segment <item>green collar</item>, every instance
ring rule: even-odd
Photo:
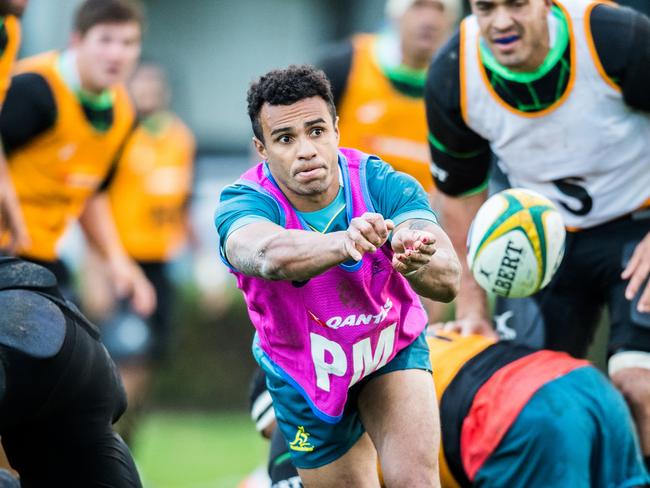
[[[483,40],[479,41],[481,62],[490,70],[506,80],[522,83],[528,83],[536,81],[546,75],[556,64],[563,56],[566,49],[569,43],[569,33],[568,22],[562,10],[554,4],[551,9],[552,17],[556,20],[556,37],[555,42],[541,65],[532,72],[514,72],[500,64],[498,62]]]
[[[168,127],[171,123],[173,119],[171,113],[164,111],[159,111],[146,116],[141,119],[141,124],[144,129],[148,132],[153,135],[157,135],[163,132],[164,129]]]
[[[76,57],[73,51],[67,50],[60,54],[57,66],[60,73],[69,89],[74,93],[81,104],[96,110],[105,110],[111,108],[114,102],[113,94],[109,89],[103,90],[100,94],[95,94],[87,91],[82,88],[76,63]]]

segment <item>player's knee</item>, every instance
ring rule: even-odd
[[[650,419],[650,369],[634,367],[628,367],[615,372],[611,377],[614,384],[624,397],[631,409],[636,419]]]

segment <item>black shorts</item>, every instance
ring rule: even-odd
[[[271,480],[271,488],[279,488],[283,487],[290,488],[300,488],[303,486],[298,473],[292,462],[289,449],[280,429],[275,429],[272,435],[269,456],[268,473]]]
[[[173,286],[168,275],[168,265],[164,262],[138,262],[146,276],[150,281],[155,289],[157,300],[157,307],[148,321],[152,332],[153,338],[150,357],[155,360],[159,360],[163,359],[169,350],[171,344],[172,334],[173,292]]]
[[[650,352],[650,314],[641,314],[636,311],[636,301],[626,300],[624,293],[629,281],[621,279],[620,275],[636,246],[650,231],[650,214],[647,210],[589,229],[567,234],[566,253],[559,270],[548,286],[536,295],[535,299],[540,308],[545,328],[545,348],[566,351],[575,356],[584,357],[591,342],[604,305],[608,306],[611,328],[607,350],[610,355],[620,350],[633,350]],[[643,291],[644,287],[639,292],[639,296]]]
[[[48,359],[38,359],[11,348],[0,346],[0,362],[4,376],[5,389],[0,398],[0,433],[5,451],[11,464],[20,474],[23,487],[64,486],[69,487],[105,486],[110,487],[140,487],[141,483],[131,455],[126,445],[112,430],[112,423],[118,419],[126,408],[125,394],[114,365],[104,347],[92,333],[66,313],[65,337],[58,353]]]
[[[174,301],[173,292],[173,286],[168,276],[167,262],[138,262],[146,277],[152,284],[156,293],[157,307],[148,319],[142,319],[133,312],[128,300],[123,300],[109,319],[101,324],[102,339],[114,360],[119,364],[146,362],[160,362],[166,357],[170,349],[172,341],[172,318]]]

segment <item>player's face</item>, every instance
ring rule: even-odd
[[[440,46],[448,37],[452,29],[454,20],[451,13],[445,10],[443,3],[439,0],[416,0],[405,12],[399,20],[399,25],[402,48],[412,58],[420,59],[428,65],[430,59]]]
[[[323,207],[334,199],[338,190],[338,148],[339,136],[337,121],[333,120],[327,104],[321,97],[314,96],[289,105],[276,105],[264,104],[259,116],[265,142],[254,139],[256,147],[261,156],[267,160],[272,174],[285,194],[296,208],[303,211],[312,211]]]
[[[168,99],[168,89],[162,73],[159,69],[151,66],[141,66],[135,73],[129,84],[129,89],[137,111],[141,115],[146,116],[166,108]]]
[[[471,4],[473,12],[477,18],[483,39],[487,44],[498,62],[509,69],[516,71],[531,71],[537,68],[544,60],[549,50],[549,40],[547,16],[551,6],[551,0],[472,0]]]
[[[27,5],[28,0],[0,0],[0,15],[4,15],[11,14],[20,17],[23,13]]]
[[[141,29],[139,23],[133,22],[98,24],[92,27],[82,36],[78,34],[74,35],[72,44],[77,53],[78,65],[81,81],[84,88],[93,91],[100,91],[126,79],[131,73],[139,57],[141,46]]]

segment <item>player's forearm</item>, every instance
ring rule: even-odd
[[[456,300],[456,319],[472,317],[489,320],[489,313],[487,295],[474,279],[467,264],[467,255],[466,248],[467,236],[470,225],[479,208],[486,199],[486,191],[469,197],[461,198],[450,197],[443,195],[439,195],[443,225],[456,252],[461,266],[461,277],[460,288]]]
[[[92,246],[100,253],[103,258],[109,262],[119,260],[128,259],[120,240],[112,215],[108,198],[105,194],[99,193],[90,198],[80,218],[80,224],[89,243]]]
[[[439,249],[432,257],[428,264],[422,267],[416,272],[406,277],[414,291],[419,295],[436,301],[448,303],[452,301],[458,294],[460,285],[461,266],[454,252],[446,249]]]
[[[323,234],[298,230],[281,230],[264,239],[251,249],[235,249],[227,254],[231,262],[238,270],[245,274],[256,276],[271,280],[287,280],[302,281],[318,275],[330,268],[344,262],[349,259],[342,242],[341,236],[342,232]]]

